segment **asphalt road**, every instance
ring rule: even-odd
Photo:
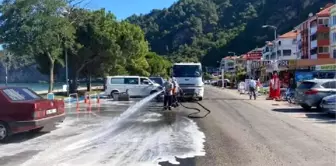
[[[247,100],[249,96],[243,95],[239,95],[238,92],[231,90],[225,90],[214,87],[207,87],[205,91],[205,99],[200,103],[213,112],[205,118],[195,120],[206,136],[205,148],[206,156],[179,160],[182,166],[226,166],[243,166],[252,165],[259,166],[263,165],[272,166],[284,165],[325,166],[334,166],[336,163],[336,136],[335,117],[319,112],[306,112],[295,106],[287,105],[283,102],[267,101],[262,97],[256,100]],[[197,107],[197,104],[185,104],[189,106]],[[165,166],[172,164],[166,163],[161,163]],[[179,109],[184,110],[184,108]]]
[[[142,101],[138,102],[103,102],[98,106],[94,104],[90,111],[83,103],[79,111],[73,108],[68,108],[66,121],[56,128],[52,126],[46,127],[42,133],[36,134],[26,133],[15,135],[12,141],[7,144],[0,145],[0,166],[7,166],[80,166],[101,166],[110,165],[131,166],[154,165],[158,163],[163,166],[171,166],[178,163],[183,166],[250,166],[271,166],[285,165],[323,166],[336,165],[336,118],[320,112],[306,112],[297,107],[283,102],[267,101],[261,97],[256,100],[248,100],[248,96],[239,94],[232,90],[224,90],[213,87],[206,87],[204,100],[199,103],[210,110],[211,114],[202,119],[190,119],[186,116],[194,111],[181,106],[171,112],[163,111],[160,103],[152,102],[147,103]],[[202,111],[200,115],[205,115],[205,110],[195,103],[187,102],[185,106],[198,108]]]

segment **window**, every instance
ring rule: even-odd
[[[329,22],[329,19],[325,18],[327,19],[318,19],[318,23],[319,25],[323,25],[328,26]]]
[[[336,81],[333,81],[329,82],[329,88],[334,89],[336,89]]]
[[[333,58],[336,58],[336,49],[334,49],[333,52]]]
[[[26,88],[17,87],[15,88],[7,88],[2,90],[7,97],[9,98],[13,101],[22,101],[33,100],[42,99],[42,97],[41,97],[37,94],[31,90]]]
[[[125,84],[135,84],[133,85],[139,84],[139,78],[124,78]]]
[[[283,50],[283,56],[291,56],[292,52],[291,50]]]
[[[317,54],[317,48],[313,48],[315,49],[310,50],[311,55]]]
[[[317,34],[314,34],[310,36],[310,40],[313,41],[317,39]]]
[[[324,40],[329,39],[329,33],[323,32],[325,33],[319,33],[317,37],[318,40]]]
[[[143,84],[147,85],[147,84],[151,82],[149,79],[145,78],[140,78],[140,83]]]
[[[329,47],[318,47],[318,53],[329,53]]]
[[[336,25],[336,16],[332,16],[332,25]]]
[[[173,68],[173,76],[176,77],[201,77],[202,71],[201,66],[199,65],[175,65]]]
[[[336,43],[336,33],[334,33],[336,32],[332,33],[332,43]]]
[[[307,81],[305,81],[301,83],[297,88],[298,89],[309,89],[316,85],[316,83]]]
[[[124,79],[122,78],[112,78],[111,80],[111,84],[124,84]]]

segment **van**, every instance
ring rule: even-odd
[[[116,93],[126,92],[127,91],[130,96],[133,97],[144,97],[162,90],[162,88],[159,84],[155,83],[148,78],[149,77],[133,76],[108,76],[107,78],[106,76],[105,87],[105,95],[113,97],[113,94]]]

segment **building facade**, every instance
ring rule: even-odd
[[[299,59],[302,57],[298,57],[297,54],[297,37],[299,33],[299,31],[298,30],[295,30],[291,31],[279,36],[276,42],[277,44],[277,50],[276,48],[277,53],[276,55],[278,56],[277,60],[290,60]]]
[[[330,41],[329,37],[330,29],[329,24],[330,10],[333,5],[332,4],[328,4],[328,5],[313,17],[315,18],[311,21],[310,26],[310,38],[311,50],[310,48],[311,59],[319,59],[330,58],[330,54],[329,49]]]
[[[329,18],[330,28],[330,57],[332,58],[336,58],[336,5],[332,5],[334,6],[330,9],[330,20]]]

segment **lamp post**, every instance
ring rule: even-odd
[[[262,28],[270,28],[274,30],[274,40],[275,46],[274,44],[275,48],[276,54],[276,59],[278,59],[277,50],[277,44],[275,43],[277,38],[277,27],[272,25],[263,25]]]
[[[8,85],[8,67],[9,59],[7,51],[5,54],[6,55],[5,64],[5,84],[7,88]]]

